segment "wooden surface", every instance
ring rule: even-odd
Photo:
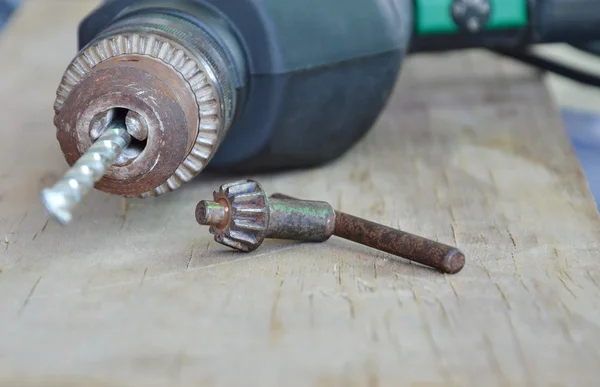
[[[329,200],[339,209],[459,246],[469,257],[465,269],[456,276],[446,276],[338,239],[320,245],[269,242],[253,254],[235,253],[213,242],[207,230],[194,224],[195,202],[210,195],[223,180],[201,178],[177,192],[157,199],[126,201],[94,191],[69,228],[48,223],[38,199],[40,189],[54,182],[67,167],[53,135],[52,108],[56,84],[75,50],[75,25],[94,2],[32,0],[21,10],[0,39],[0,111],[2,116],[0,151],[0,386],[444,386],[596,386],[600,363],[600,269],[597,262],[600,222],[580,169],[548,94],[534,73],[480,52],[412,58],[405,68],[395,97],[374,130],[342,159],[323,168],[274,176],[258,176],[266,189],[308,198]]]

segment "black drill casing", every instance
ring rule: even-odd
[[[235,66],[234,50],[228,50],[228,34],[233,35],[242,50],[245,76],[238,84],[239,104],[233,124],[207,169],[242,173],[250,173],[316,166],[338,158],[358,141],[373,125],[386,104],[393,89],[408,47],[413,26],[413,0],[304,0],[300,1],[270,0],[112,0],[105,3],[81,22],[79,29],[79,49],[83,48],[115,20],[132,11],[158,10],[184,17],[198,26],[220,43],[231,54]]]

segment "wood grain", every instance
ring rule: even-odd
[[[63,1],[28,1],[0,39],[0,107],[2,115],[0,157],[0,385],[13,386],[427,386],[596,386],[600,356],[600,269],[597,262],[600,224],[594,203],[556,111],[536,73],[479,51],[412,58],[406,65],[392,102],[371,133],[340,160],[321,168],[271,176],[254,176],[270,191],[329,201],[338,209],[461,247],[469,261],[462,272],[451,277],[336,238],[320,245],[269,241],[253,254],[235,253],[215,243],[207,231],[194,223],[194,204],[226,180],[202,177],[175,193],[155,199],[126,201],[94,191],[67,229],[48,222],[39,203],[39,189],[54,182],[67,167],[54,138],[52,106],[56,84],[75,49],[75,25],[95,2]]]

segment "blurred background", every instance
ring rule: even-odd
[[[599,209],[600,209],[600,87],[588,86],[573,81],[567,78],[548,72],[545,76],[548,87],[561,111],[562,118],[569,136],[580,161]],[[536,53],[543,57],[565,65],[576,71],[582,71],[600,76],[600,55],[582,51],[568,45],[556,44],[539,46]],[[10,19],[18,9],[21,0],[0,0],[0,34],[2,33]],[[600,52],[600,43],[595,51]]]
[[[15,9],[20,1],[21,0],[0,0],[0,29],[4,25],[9,18],[12,13]]]

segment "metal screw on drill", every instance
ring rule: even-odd
[[[136,112],[130,110],[127,113],[125,120],[127,131],[136,139],[140,141],[146,140],[148,136],[148,124],[142,116]]]
[[[73,209],[104,175],[109,167],[113,164],[119,155],[131,143],[131,135],[127,132],[124,121],[116,121],[110,123],[108,127],[57,183],[53,187],[42,190],[42,202],[51,218],[64,225],[71,221]]]
[[[259,247],[265,238],[284,239],[318,242],[326,241],[333,235],[365,245],[436,269],[444,273],[454,274],[460,271],[465,263],[465,256],[459,249],[334,210],[328,202],[301,200],[281,194],[274,194],[268,197],[258,182],[250,180],[246,180],[223,185],[213,195],[214,201],[203,200],[199,202],[196,208],[196,220],[200,225],[210,225],[210,232],[215,235],[215,240],[224,245],[243,251],[252,251]]]

